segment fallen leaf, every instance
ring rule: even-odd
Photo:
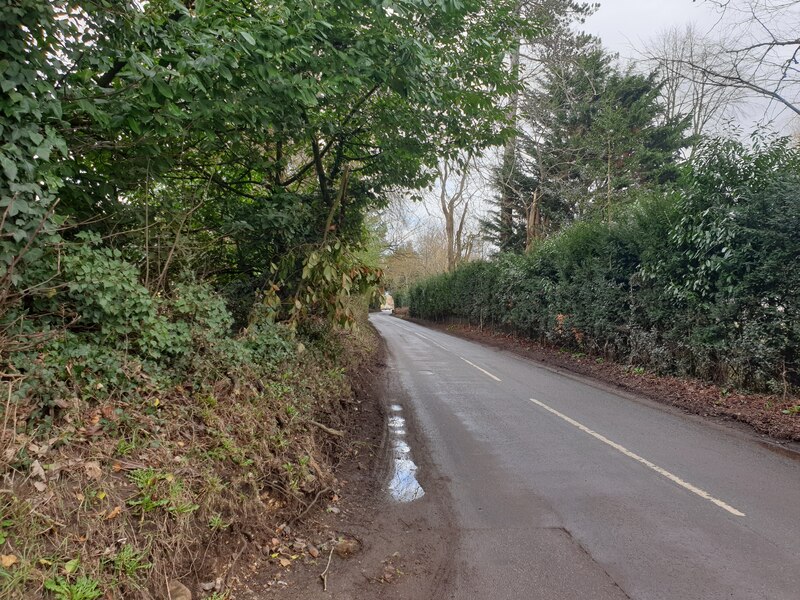
[[[76,558],[69,561],[65,564],[64,569],[65,574],[72,574],[77,571],[80,564],[80,560]]]
[[[40,492],[44,492],[47,488],[47,484],[43,482],[35,481],[34,480],[33,484],[36,490]]]
[[[191,590],[177,580],[173,580],[168,583],[167,596],[173,600],[191,600],[192,597]]]
[[[38,460],[35,460],[31,465],[31,471],[33,475],[41,479],[46,481],[46,475],[44,470],[42,466]]]
[[[120,515],[122,510],[120,505],[117,505],[106,515],[105,520],[110,520],[114,519]]]
[[[119,462],[116,462],[112,467],[113,472],[117,473],[121,471],[123,467],[122,466]]]
[[[96,461],[89,461],[84,464],[84,468],[87,475],[91,478],[96,480],[101,478],[102,474],[100,463]]]
[[[61,472],[64,468],[64,464],[56,462],[48,465],[48,471],[49,475],[48,479],[51,481],[58,480],[60,477]]]
[[[0,555],[0,565],[4,568],[9,568],[14,565],[18,563],[18,558],[12,554],[8,555]]]
[[[361,546],[359,541],[355,539],[349,539],[345,538],[340,540],[335,547],[336,554],[343,558],[356,553],[360,550]]]
[[[280,560],[279,561],[282,567],[287,567],[291,565],[291,560],[290,560],[286,558],[280,558]]]
[[[317,558],[318,557],[320,553],[318,549],[314,546],[313,545],[309,545],[308,550],[309,555],[313,558]]]

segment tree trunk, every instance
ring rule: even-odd
[[[516,166],[516,134],[512,134],[506,141],[503,149],[501,178],[500,220],[501,220],[500,243],[501,247],[505,246],[512,234],[513,222],[513,176]],[[509,104],[507,108],[507,118],[512,126],[516,128],[520,91],[515,91],[509,100]],[[518,43],[510,57],[510,68],[515,81],[519,79],[520,63],[520,46]]]
[[[535,240],[541,237],[541,220],[540,203],[541,193],[538,188],[534,190],[531,203],[528,208],[526,217],[526,242],[525,249],[527,253],[530,250]]]

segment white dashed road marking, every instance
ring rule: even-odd
[[[721,500],[716,498],[707,492],[687,482],[663,468],[636,454],[619,444],[594,431],[560,412],[535,399],[529,399],[535,404],[555,415],[584,432],[617,450],[624,455],[640,463],[689,491],[714,504],[733,515],[744,518],[745,514]]]

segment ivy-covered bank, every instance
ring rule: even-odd
[[[122,311],[135,308],[145,316],[131,346],[143,342],[141,351],[64,335],[20,354],[16,364],[25,375],[17,382],[26,395],[5,405],[14,407],[8,421],[35,425],[8,430],[2,440],[3,488],[0,492],[0,597],[20,599],[95,600],[101,598],[185,598],[181,590],[192,590],[202,598],[229,598],[232,553],[255,552],[253,540],[266,544],[276,536],[276,527],[305,513],[316,499],[335,488],[334,465],[341,459],[339,439],[347,431],[355,400],[354,382],[362,369],[371,368],[377,341],[364,321],[350,332],[335,328],[324,319],[306,321],[299,331],[276,325],[253,326],[238,336],[226,335],[231,318],[223,303],[201,286],[183,286],[166,309],[131,282],[132,301],[115,298]],[[287,564],[307,554],[279,555]],[[155,347],[162,355],[157,361],[148,357]],[[217,586],[204,596],[200,589],[208,584]],[[353,311],[366,316],[365,301]],[[107,331],[113,332],[121,321],[111,320]]]
[[[613,219],[579,221],[537,245],[526,255],[502,254],[492,261],[468,263],[452,273],[436,276],[411,288],[408,300],[412,316],[431,320],[462,319],[471,323],[510,330],[538,340],[665,373],[688,375],[747,389],[787,394],[800,384],[800,221],[800,154],[784,140],[748,148],[732,140],[707,143],[684,171],[681,181],[671,190],[638,190],[614,211]]]

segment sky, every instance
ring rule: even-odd
[[[718,20],[719,14],[715,6],[709,2],[686,0],[600,0],[600,9],[587,20],[583,27],[584,30],[601,38],[607,48],[619,54],[621,59],[625,60],[636,56],[635,47],[641,47],[664,31],[674,26],[682,26],[690,22],[695,24],[699,30],[705,32],[711,29]]]
[[[621,65],[626,65],[637,58],[646,45],[668,29],[692,23],[698,32],[706,36],[711,40],[716,39],[726,24],[720,21],[722,17],[721,9],[712,0],[599,0],[600,8],[579,28],[601,38],[604,47],[619,54]],[[753,95],[737,107],[733,117],[745,133],[764,125],[783,134],[798,130],[800,122],[795,115],[780,105],[758,96]],[[796,21],[800,9],[796,8],[790,22]]]

